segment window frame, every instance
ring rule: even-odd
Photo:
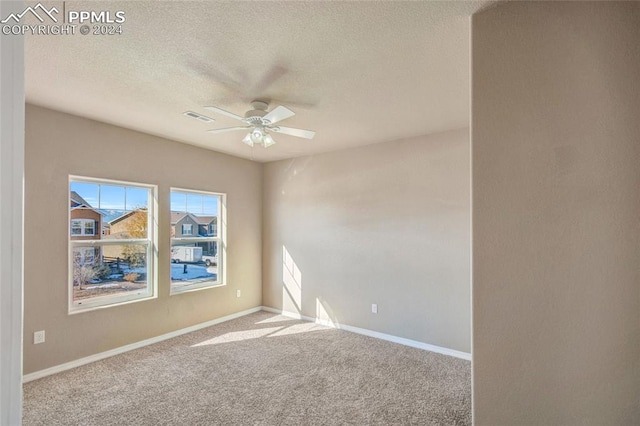
[[[68,282],[68,314],[74,314],[157,298],[158,291],[157,274],[157,210],[158,190],[157,185],[128,181],[73,175],[68,176],[68,194],[71,190],[71,184],[75,182],[110,185],[139,188],[148,190],[147,209],[147,238],[107,239],[102,239],[102,232],[96,233],[96,225],[94,220],[94,234],[71,234],[72,221],[71,216],[72,208],[68,207],[68,222],[69,229],[67,234],[68,260],[67,278]],[[121,294],[97,296],[79,301],[74,301],[73,292],[73,270],[75,257],[73,248],[96,247],[103,247],[110,245],[146,245],[147,288]],[[72,240],[71,237],[81,237],[84,236],[93,236],[98,238],[78,240]],[[83,222],[82,227],[83,233],[85,228]],[[72,219],[83,221],[88,219]],[[98,257],[94,255],[94,263]],[[70,201],[66,199],[67,207]],[[99,205],[94,209],[99,210]]]
[[[174,237],[170,237],[169,247],[170,247],[168,259],[169,263],[169,276],[170,296],[182,294],[194,291],[214,288],[226,286],[227,282],[226,275],[226,193],[171,187],[169,191],[169,199],[174,192],[218,197],[217,218],[217,231],[216,236],[211,235],[206,237],[198,236],[200,225],[193,226],[192,229],[197,227],[198,231],[192,236]],[[174,287],[171,277],[171,267],[172,263],[170,258],[172,249],[175,243],[183,243],[188,244],[214,241],[217,245],[216,255],[217,259],[217,274],[215,281],[211,280],[202,282],[182,285],[178,288]],[[169,209],[171,213],[171,207]]]

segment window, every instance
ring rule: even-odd
[[[155,297],[155,234],[154,223],[156,187],[149,185],[71,176],[69,186],[70,205],[69,210],[69,312],[73,313],[101,307]]]
[[[91,247],[78,247],[73,249],[74,264],[82,265],[89,264],[94,264],[96,256],[96,252],[95,248]]]
[[[224,285],[225,248],[223,227],[218,224],[224,224],[224,212],[225,194],[179,189],[171,189],[171,250],[170,254],[171,264],[171,294],[215,286]]]
[[[95,225],[96,221],[92,219],[71,219],[71,235],[76,236],[95,236]]]
[[[84,235],[91,235],[91,236],[95,235],[95,226],[94,228],[95,221],[89,220],[85,220],[84,225]]]
[[[82,224],[80,220],[72,220],[71,223],[71,235],[82,235],[83,229]]]

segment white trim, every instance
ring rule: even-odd
[[[250,309],[215,319],[151,338],[96,354],[49,368],[24,375],[23,380],[24,383],[28,382],[71,369],[120,354],[172,338],[231,320],[257,312],[261,311],[262,307],[258,306]]]
[[[384,340],[403,345],[434,352],[471,361],[471,354],[469,353],[442,347],[379,332],[343,324],[336,324],[330,321],[306,316],[296,313],[284,311],[269,307],[263,306],[262,310],[268,312],[279,314],[291,318],[303,320],[334,328]]]
[[[0,425],[21,425],[22,388],[21,375],[23,363],[23,260],[24,153],[25,123],[24,68],[24,37],[20,35],[3,35],[0,39],[0,91],[2,95],[0,99],[0,340],[2,344],[0,355]],[[12,13],[21,11],[24,7],[22,1],[0,1],[0,16],[7,16]]]
[[[473,300],[474,290],[474,252],[473,248],[474,236],[474,223],[473,219],[474,209],[473,196],[474,192],[473,177],[473,134],[474,130],[473,121],[474,112],[473,103],[474,99],[473,94],[473,76],[474,72],[473,65],[473,32],[474,28],[473,24],[474,20],[473,15],[469,17],[469,73],[470,77],[469,82],[469,190],[469,204],[470,208],[469,227],[470,232],[469,251],[470,255],[469,260],[469,276],[470,294],[469,298],[470,314],[470,334],[471,356],[473,356],[474,346],[474,304]],[[471,420],[473,426],[476,415],[475,412],[476,405],[475,384],[475,363],[472,362],[471,369]],[[495,3],[492,7],[498,6]],[[480,12],[476,10],[476,14]]]

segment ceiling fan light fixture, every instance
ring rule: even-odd
[[[270,146],[274,145],[275,143],[274,139],[269,134],[265,134],[265,135],[263,138],[263,144],[264,148],[268,148]]]
[[[254,143],[254,142],[251,136],[253,135],[250,133],[249,133],[243,138],[242,142],[243,142],[248,145],[252,147],[253,147]]]
[[[250,138],[252,142],[252,144],[262,144],[263,133],[262,133],[261,129],[257,128],[254,128],[250,135]]]

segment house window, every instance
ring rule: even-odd
[[[171,189],[171,249],[170,253],[171,265],[171,295],[187,291],[224,285],[225,246],[225,234],[222,227],[217,225],[224,223],[225,199],[225,194],[181,189]]]
[[[89,220],[88,220],[84,222],[84,235],[95,235],[95,221]]]
[[[73,249],[74,264],[82,265],[91,264],[95,263],[96,256],[96,252],[95,248],[91,247],[79,247]]]
[[[95,236],[95,225],[96,221],[93,219],[71,219],[71,235],[76,236]]]
[[[154,272],[156,245],[154,223],[156,223],[154,206],[157,192],[155,186],[135,183],[71,176],[69,186],[69,221],[70,225],[69,240],[69,312],[74,313],[154,297],[156,293],[156,282]]]
[[[71,220],[71,235],[82,235],[83,231],[81,220]]]

